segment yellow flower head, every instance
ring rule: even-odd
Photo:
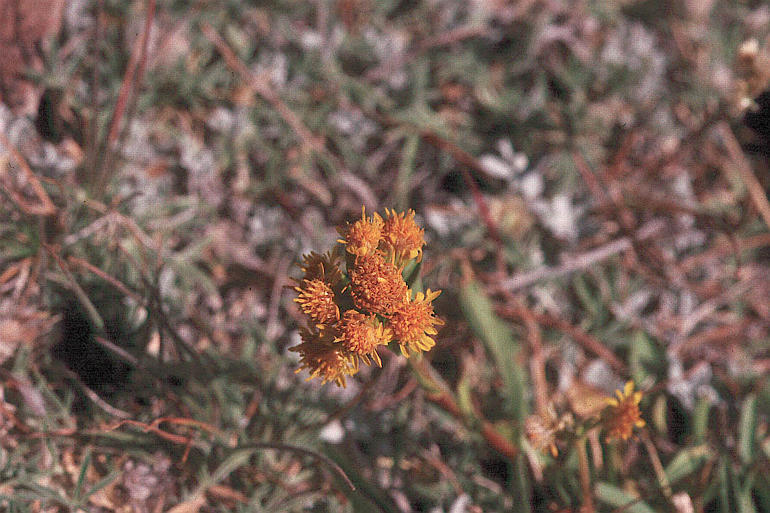
[[[358,259],[350,273],[350,290],[355,305],[358,309],[378,314],[385,315],[393,312],[395,308],[406,300],[408,289],[400,271],[392,264],[388,262],[378,253],[371,253]]]
[[[434,310],[431,302],[439,295],[441,291],[432,291],[428,288],[425,293],[417,293],[416,297],[401,304],[390,317],[390,326],[393,331],[394,338],[398,340],[403,355],[408,357],[412,353],[430,350],[436,344],[432,337],[438,333],[434,325],[442,325],[443,321],[434,316]],[[411,291],[407,294],[407,298],[411,297]]]
[[[340,230],[340,234],[345,238],[337,241],[346,245],[347,251],[357,257],[361,257],[376,251],[380,241],[384,222],[381,216],[375,212],[370,218],[366,218],[365,207],[362,207],[362,218],[351,225],[349,224],[344,228]]]
[[[303,369],[308,369],[310,374],[308,380],[317,377],[321,377],[323,384],[334,380],[339,386],[346,387],[345,377],[356,373],[357,369],[351,364],[350,359],[342,347],[334,342],[334,335],[332,331],[323,325],[311,331],[303,328],[300,332],[303,342],[289,349],[301,355],[300,366],[295,372],[299,372]]]
[[[300,305],[301,310],[314,322],[323,324],[335,322],[339,319],[339,309],[335,301],[335,294],[330,284],[320,279],[315,279],[309,280],[305,279],[300,286],[293,288],[299,293],[298,297],[293,300]]]
[[[405,265],[412,260],[421,261],[425,232],[416,224],[414,211],[398,212],[386,209],[386,219],[375,213],[368,217],[364,207],[360,219],[339,229],[341,239],[335,249],[325,254],[313,252],[303,257],[301,266],[304,276],[294,281],[293,289],[299,294],[294,300],[308,319],[308,327],[301,330],[302,343],[290,349],[300,354],[300,370],[308,368],[311,378],[320,377],[324,383],[331,381],[345,387],[345,378],[358,372],[360,363],[382,365],[377,349],[397,339],[401,352],[406,356],[428,350],[435,345],[436,327],[444,323],[434,315],[432,302],[441,292],[428,290],[413,297],[402,275]]]
[[[641,418],[641,414],[638,406],[642,397],[642,391],[634,391],[634,385],[633,381],[628,381],[625,385],[623,391],[617,390],[616,393],[617,398],[607,398],[607,406],[603,412],[602,419],[604,430],[608,439],[619,439],[626,440],[632,436],[634,426],[640,428],[645,426],[645,421]]]
[[[406,212],[398,213],[394,210],[390,210],[386,209],[386,218],[382,232],[382,236],[383,240],[387,246],[393,253],[394,260],[398,266],[407,260],[417,258],[419,262],[422,257],[422,247],[425,243],[424,238],[424,229],[419,228],[414,220],[415,212],[411,209]]]
[[[303,256],[303,261],[300,267],[304,273],[303,280],[312,280],[317,279],[322,280],[328,283],[332,286],[336,285],[342,278],[342,274],[339,267],[342,258],[336,248],[324,254],[313,252]]]
[[[340,326],[340,333],[338,340],[353,357],[354,365],[358,364],[359,358],[370,365],[370,358],[381,367],[381,360],[376,350],[378,345],[387,345],[392,337],[391,330],[387,328],[373,315],[366,315],[355,310],[348,310],[343,314]]]

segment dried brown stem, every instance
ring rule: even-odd
[[[142,36],[136,40],[131,53],[130,59],[123,78],[107,136],[102,146],[105,156],[99,164],[94,175],[95,192],[102,189],[106,179],[106,174],[112,165],[114,158],[113,146],[118,136],[122,119],[125,112],[127,103],[134,93],[140,86],[147,60],[148,45],[156,6],[156,0],[147,0],[147,13]]]
[[[321,138],[314,135],[305,125],[298,115],[291,110],[270,85],[266,76],[254,75],[244,63],[210,24],[204,23],[201,28],[207,39],[216,47],[228,66],[236,72],[254,91],[271,105],[298,136],[305,148],[311,148],[326,156],[331,157],[325,147]]]
[[[68,369],[64,369],[66,375],[71,379],[78,383],[78,384],[82,389],[85,395],[97,406],[109,414],[117,418],[126,419],[130,418],[130,413],[115,407],[109,404],[83,382],[76,373]]]
[[[411,368],[418,374],[420,383],[424,385],[427,399],[471,428],[468,424],[472,419],[467,419],[463,414],[453,394],[446,383],[438,376],[436,372],[423,357],[416,361],[410,360]],[[502,455],[513,461],[519,453],[519,448],[500,432],[491,422],[479,418],[480,422],[480,433],[490,447]]]
[[[544,326],[558,329],[571,337],[586,350],[604,360],[615,370],[621,374],[625,375],[627,371],[626,365],[609,349],[599,340],[578,327],[550,313],[540,313],[531,310],[527,313],[522,312],[522,307],[516,308],[509,307],[500,309],[500,312],[503,316],[514,317],[521,319],[525,315],[530,315],[539,323]]]
[[[586,440],[584,437],[576,440],[575,442],[579,460],[579,477],[581,488],[583,495],[583,500],[581,508],[581,513],[595,513],[595,508],[593,500],[593,495],[588,457],[586,449]]]
[[[474,25],[470,26],[459,27],[441,34],[424,39],[415,50],[401,54],[389,59],[366,73],[365,78],[370,81],[380,80],[388,76],[408,62],[422,55],[433,48],[452,44],[484,35],[489,32],[486,27]]]
[[[128,287],[121,282],[85,260],[73,256],[69,256],[68,261],[86,269],[107,282],[124,294],[132,298],[136,302],[140,304],[144,302],[143,298],[135,292],[128,289]]]
[[[468,170],[468,168],[485,175],[486,171],[479,161],[472,155],[450,141],[429,130],[422,130],[420,134],[425,141],[441,150],[450,154],[460,165],[459,167],[465,182],[470,190],[477,207],[490,235],[500,248],[502,243],[497,227],[492,219],[489,209],[483,196],[478,186]]]
[[[737,140],[732,130],[728,124],[723,121],[718,124],[717,129],[722,139],[731,161],[736,168],[742,180],[748,189],[751,199],[764,221],[766,226],[770,229],[770,204],[762,186],[756,177]]]
[[[665,497],[670,501],[672,496],[672,490],[657,450],[651,440],[649,434],[646,430],[642,430],[641,435],[641,439],[646,449],[648,454],[660,486]]]
[[[542,280],[553,279],[568,275],[578,271],[584,270],[613,256],[633,248],[633,241],[631,237],[621,237],[602,246],[579,254],[562,256],[563,263],[558,266],[544,266],[528,271],[521,272],[505,279],[499,284],[499,288],[511,291],[523,288]],[[659,223],[650,223],[635,232],[636,241],[646,240],[658,234],[663,229]]]

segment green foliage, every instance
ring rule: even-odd
[[[525,383],[525,376],[524,371],[518,362],[520,346],[514,339],[512,334],[506,325],[493,311],[492,304],[486,296],[478,283],[471,281],[460,288],[459,298],[461,307],[472,330],[484,343],[491,355],[501,375],[504,385],[503,395],[506,413],[519,421],[524,419],[528,411]]]

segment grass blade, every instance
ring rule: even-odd
[[[615,486],[605,482],[601,482],[596,485],[595,491],[597,500],[616,508],[621,508],[628,513],[657,513],[647,503],[627,493]]]
[[[754,458],[754,443],[757,420],[756,410],[757,408],[757,395],[752,393],[746,397],[741,408],[738,431],[738,454],[742,462],[748,464],[752,462]]]

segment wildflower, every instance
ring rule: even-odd
[[[299,294],[294,300],[308,319],[308,327],[301,330],[302,343],[290,349],[300,354],[300,369],[309,369],[310,378],[319,377],[325,382],[333,381],[344,387],[346,377],[358,372],[360,363],[382,365],[377,349],[397,338],[402,353],[406,356],[428,350],[435,345],[436,326],[444,323],[435,316],[431,302],[441,291],[412,294],[402,275],[407,261],[422,259],[423,231],[414,221],[415,211],[400,212],[386,209],[386,220],[376,213],[368,217],[363,206],[361,219],[340,229],[340,246],[325,254],[313,252],[304,256],[301,267],[305,276],[295,280],[294,290]]]
[[[350,359],[339,344],[334,343],[334,335],[332,329],[322,325],[313,330],[301,329],[300,332],[303,342],[289,349],[301,355],[300,366],[295,372],[299,372],[303,369],[308,369],[310,374],[308,380],[317,377],[321,378],[323,384],[332,381],[336,382],[339,386],[346,387],[345,377],[354,374],[358,370],[351,364]]]
[[[352,297],[355,305],[358,309],[378,314],[384,315],[392,313],[396,307],[405,301],[407,297],[408,289],[399,270],[393,264],[386,262],[380,254],[372,253],[358,259],[350,274],[351,281],[350,288]]]
[[[378,345],[386,345],[390,342],[392,335],[391,330],[387,328],[373,315],[366,315],[355,310],[348,310],[343,314],[340,326],[340,335],[338,339],[353,358],[356,366],[360,357],[366,364],[370,363],[370,358],[381,367],[381,360],[376,350]]]
[[[634,385],[633,381],[628,381],[621,393],[620,389],[616,391],[617,398],[608,398],[606,407],[603,413],[602,419],[605,432],[608,439],[619,439],[626,440],[631,437],[634,427],[641,427],[645,426],[645,421],[641,418],[641,414],[638,406],[642,396],[642,392],[638,391],[634,392]]]
[[[320,279],[334,286],[341,280],[342,274],[339,268],[341,257],[336,247],[335,249],[324,254],[320,254],[313,251],[309,254],[303,256],[303,262],[300,267],[305,274],[303,280],[309,280]]]
[[[574,418],[569,412],[558,415],[556,410],[557,404],[551,401],[545,409],[537,414],[528,416],[524,424],[524,432],[533,447],[543,452],[548,451],[555,459],[558,455],[558,449],[556,442],[559,436],[565,433],[574,432]]]
[[[419,228],[414,220],[415,212],[411,210],[399,214],[394,210],[385,209],[387,218],[384,223],[382,234],[383,241],[392,252],[394,262],[399,265],[407,260],[415,259],[419,262],[422,257],[422,247],[425,243],[424,238],[424,229]]]
[[[435,344],[432,336],[438,334],[434,325],[444,324],[441,320],[434,316],[434,311],[431,303],[442,291],[432,291],[428,288],[425,293],[417,293],[416,297],[401,304],[390,317],[390,326],[393,330],[394,336],[399,342],[402,354],[408,357],[412,353],[430,350]],[[411,298],[411,290],[407,294],[407,298]]]
[[[556,434],[557,430],[551,421],[549,422],[550,419],[545,419],[538,415],[530,415],[525,421],[524,427],[527,438],[534,447],[541,451],[548,450],[555,459],[558,455],[558,449],[556,445]]]
[[[362,207],[362,218],[351,225],[349,224],[343,229],[339,233],[345,237],[337,241],[346,245],[347,251],[357,257],[361,257],[374,252],[377,248],[379,244],[384,224],[382,217],[376,211],[370,218],[366,218],[365,207]]]
[[[330,284],[319,279],[314,279],[310,280],[304,279],[301,286],[295,287],[295,290],[299,293],[298,297],[293,300],[300,305],[301,310],[315,322],[324,324],[333,322],[339,319],[339,309],[335,301],[335,294]]]

